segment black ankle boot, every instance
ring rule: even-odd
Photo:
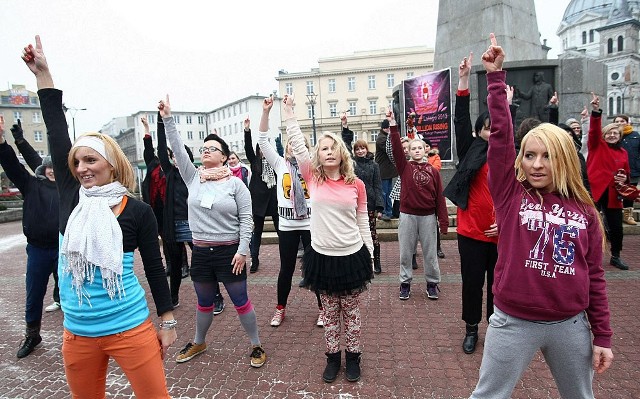
[[[257,257],[252,257],[250,271],[250,273],[255,273],[258,271],[259,265],[259,261]]]
[[[374,254],[373,252],[374,260],[374,273],[378,274],[382,272],[381,267],[380,250],[380,246],[379,244],[375,245],[374,243]]]
[[[418,269],[418,266],[416,258],[416,254],[413,254],[412,261],[412,269],[414,270]]]
[[[360,364],[361,353],[357,353],[346,351],[345,350],[346,370],[346,377],[348,381],[353,382],[359,381],[361,373]]]
[[[325,382],[330,383],[334,381],[337,377],[337,375],[341,367],[341,352],[334,353],[326,353],[327,359],[327,363],[322,377]]]
[[[464,353],[469,354],[474,353],[478,339],[478,324],[474,325],[466,324],[466,335],[462,345]]]
[[[39,333],[40,331],[40,326],[27,327],[26,330],[25,339],[24,339],[20,348],[17,354],[17,358],[23,358],[27,356],[41,343],[42,339]]]

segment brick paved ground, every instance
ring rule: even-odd
[[[314,296],[305,290],[293,288],[285,322],[278,328],[269,327],[269,322],[275,303],[278,262],[277,245],[263,246],[260,271],[250,276],[250,295],[256,308],[263,343],[268,355],[267,364],[259,370],[251,368],[248,361],[249,343],[231,306],[216,318],[207,337],[208,351],[190,362],[178,365],[172,360],[180,347],[193,338],[195,294],[187,278],[181,290],[181,307],[176,310],[179,338],[166,363],[168,387],[174,398],[467,398],[477,381],[486,324],[481,326],[481,339],[476,354],[464,355],[460,347],[465,328],[460,319],[460,290],[459,260],[455,241],[443,241],[443,248],[447,256],[441,263],[443,279],[440,301],[429,301],[424,293],[424,279],[415,279],[411,300],[401,301],[397,298],[398,246],[396,242],[382,243],[384,273],[378,276],[363,297],[363,343],[362,380],[357,383],[347,383],[342,372],[334,384],[322,383],[321,376],[325,363],[322,329],[315,327],[316,309]],[[0,224],[0,303],[2,307],[0,343],[0,398],[65,398],[69,396],[60,355],[62,312],[46,313],[43,319],[43,343],[32,355],[18,361],[16,354],[24,329],[24,299],[25,241],[21,234],[19,222]],[[640,262],[639,258],[640,236],[625,236],[625,258],[631,266],[631,271],[621,272],[606,265],[614,338],[614,365],[606,374],[594,377],[595,397],[615,399],[640,398],[640,320],[637,316],[640,290]],[[551,376],[541,357],[537,356],[514,391],[513,398],[559,398]],[[134,397],[126,379],[117,367],[109,367],[107,393],[110,398]]]

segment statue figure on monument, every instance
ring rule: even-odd
[[[553,97],[554,93],[553,87],[548,83],[544,81],[544,72],[538,71],[533,73],[533,86],[528,91],[523,92],[516,88],[516,97],[531,101],[530,102],[530,111],[528,116],[536,118],[542,121],[547,121],[547,118],[545,114],[545,110],[551,98]]]

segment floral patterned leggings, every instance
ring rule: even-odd
[[[374,246],[379,246],[379,242],[376,228],[377,220],[377,216],[376,218],[377,211],[368,211],[369,226]]]
[[[324,335],[326,343],[327,353],[336,353],[340,351],[340,335],[341,329],[340,325],[341,313],[343,318],[345,342],[346,348],[349,352],[360,353],[361,318],[359,293],[342,296],[337,296],[325,294],[320,294],[320,298],[324,309]]]

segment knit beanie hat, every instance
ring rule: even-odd
[[[47,167],[52,168],[53,168],[53,166],[52,161],[50,156],[47,156],[43,158],[42,163],[41,165],[37,167],[34,173],[36,176],[41,177],[45,177],[46,179],[45,172]]]
[[[389,121],[386,119],[381,122],[381,129],[386,129],[390,127]]]

